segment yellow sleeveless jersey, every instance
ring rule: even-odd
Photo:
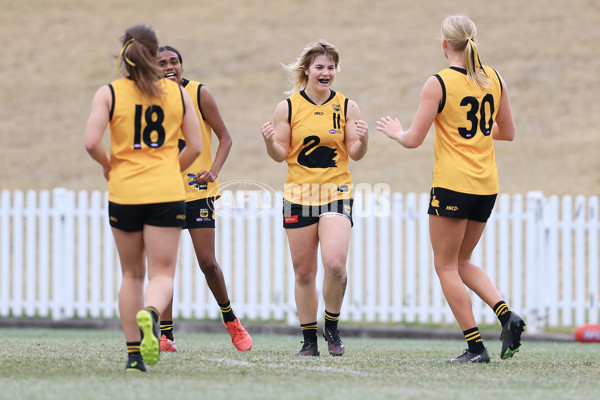
[[[185,183],[186,193],[186,200],[187,202],[210,197],[220,198],[220,193],[218,179],[205,185],[190,185],[189,183],[192,179],[188,174],[196,175],[199,171],[211,169],[213,161],[211,151],[212,133],[212,129],[208,122],[203,118],[200,102],[200,90],[202,86],[202,82],[190,81],[184,78],[182,85],[189,94],[192,99],[196,113],[200,122],[203,146],[200,154],[189,168],[182,172],[182,176]],[[181,135],[181,148],[186,144]]]
[[[500,103],[502,89],[499,77],[493,68],[483,66],[490,80],[491,88],[479,88],[472,80],[467,78],[466,70],[454,67],[447,68],[435,75],[442,86],[443,96],[435,121],[435,139],[434,143],[435,157],[432,186],[469,194],[486,195],[498,193],[498,177],[492,135],[492,128]]]
[[[112,104],[110,113],[111,167],[108,185],[109,201],[121,204],[144,204],[181,201],[185,198],[178,158],[178,140],[181,133],[181,125],[184,113],[184,106],[181,90],[178,84],[167,79],[161,79],[159,83],[164,93],[161,98],[154,100],[151,105],[142,95],[132,79],[123,78],[112,82],[109,86],[112,96]]]
[[[351,175],[348,169],[349,160],[345,142],[345,130],[348,99],[340,93],[332,91],[329,99],[323,105],[315,105],[306,95],[304,91],[294,93],[288,99],[288,119],[291,128],[290,149],[287,157],[288,171],[284,187],[284,198],[293,203],[308,205],[323,205],[333,201],[352,197]]]

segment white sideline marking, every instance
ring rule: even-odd
[[[338,368],[313,366],[282,364],[270,364],[254,363],[246,361],[226,358],[206,358],[200,357],[201,360],[231,365],[252,367],[256,366],[265,367],[276,369],[284,368],[300,370],[316,371],[337,373],[361,376],[383,376],[382,374]]]

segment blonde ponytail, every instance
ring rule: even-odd
[[[467,72],[467,76],[472,79],[475,84],[482,88],[489,88],[491,84],[490,80],[481,63],[479,56],[475,38],[477,32],[475,24],[468,18],[464,16],[449,16],[444,19],[441,30],[442,36],[454,50],[463,52],[463,63]]]

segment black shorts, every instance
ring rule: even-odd
[[[215,197],[210,197],[208,198],[200,199],[186,203],[186,219],[184,229],[205,228],[215,228],[215,216],[214,205]]]
[[[437,187],[431,189],[428,214],[460,219],[465,219],[474,220],[480,222],[487,222],[494,207],[497,194],[489,195],[480,195],[468,194]]]
[[[311,206],[292,203],[284,199],[283,202],[283,227],[287,229],[300,228],[314,224],[318,222],[321,216],[329,214],[335,214],[342,215],[349,219],[353,226],[352,215],[352,211],[353,199],[349,199],[337,200],[330,203],[318,206]]]
[[[186,206],[185,201],[145,204],[129,205],[125,205],[109,202],[108,210],[110,226],[126,232],[134,232],[143,230],[143,225],[148,225],[164,227],[183,227],[185,222],[185,210]]]

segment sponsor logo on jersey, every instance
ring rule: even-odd
[[[314,115],[323,115],[324,113],[320,111],[316,111],[315,110]]]

